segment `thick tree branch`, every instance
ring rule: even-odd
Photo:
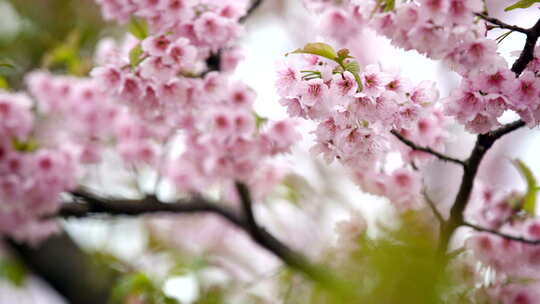
[[[245,219],[248,226],[252,229],[259,229],[258,225],[255,218],[252,206],[252,201],[250,193],[248,187],[244,183],[236,182],[235,184],[240,200],[244,214]]]
[[[528,29],[527,38],[525,44],[521,53],[519,57],[514,63],[512,67],[512,71],[518,75],[522,73],[525,69],[530,61],[534,58],[534,50],[537,42],[540,35],[540,18],[532,28]]]
[[[116,280],[120,277],[120,273],[103,265],[98,264],[92,257],[80,249],[76,243],[65,233],[53,236],[36,246],[31,246],[11,240],[6,241],[12,251],[24,262],[26,266],[43,279],[53,288],[66,299],[68,303],[79,304],[87,304],[108,303],[110,298],[112,288],[115,284]]]
[[[540,244],[540,240],[532,240],[503,233],[500,232],[496,230],[485,228],[466,222],[464,222],[463,225],[474,229],[481,232],[486,232],[506,239],[520,242],[533,245],[538,245]]]
[[[406,138],[397,131],[392,129],[391,133],[406,145],[410,147],[412,149],[418,151],[422,151],[433,155],[439,159],[445,161],[454,163],[463,166],[466,164],[461,160],[454,158],[448,156],[431,149],[432,148],[419,146],[410,140]]]
[[[475,14],[475,15],[488,22],[496,26],[496,27],[510,30],[522,33],[527,34],[529,33],[529,29],[527,29],[517,26],[508,24],[500,20],[481,13],[480,13]]]
[[[332,289],[343,296],[350,297],[350,292],[344,286],[342,282],[324,269],[310,262],[303,255],[296,252],[283,243],[257,224],[253,215],[251,198],[248,189],[244,184],[236,183],[244,212],[243,217],[239,212],[221,204],[215,203],[201,197],[196,197],[171,203],[162,203],[153,195],[141,200],[111,199],[103,198],[87,191],[81,190],[72,193],[80,202],[65,203],[57,215],[68,218],[73,217],[79,218],[102,214],[103,215],[116,215],[135,216],[164,213],[186,214],[195,213],[211,213],[219,215],[247,233],[256,243],[279,258],[290,267],[298,271],[315,282]]]

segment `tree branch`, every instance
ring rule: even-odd
[[[453,158],[438,152],[428,147],[424,147],[416,145],[415,143],[410,140],[406,138],[397,131],[392,129],[391,133],[406,145],[410,147],[412,149],[418,151],[422,151],[433,155],[439,159],[444,161],[451,162],[464,166],[465,164],[463,161],[455,158]]]
[[[428,206],[429,206],[434,215],[441,225],[441,228],[443,224],[444,226],[445,221],[444,217],[442,215],[438,210],[435,204],[431,199],[427,193],[425,189],[424,188],[423,194]]]
[[[263,1],[261,0],[253,0],[250,7],[247,9],[246,14],[239,19],[239,22],[242,23],[246,21],[249,16],[251,16],[257,8],[261,5]]]
[[[66,299],[68,303],[86,304],[109,303],[112,288],[121,274],[113,269],[99,264],[89,255],[79,248],[77,244],[65,233],[61,233],[50,237],[48,239],[36,246],[31,246],[8,239],[6,242],[11,250],[24,262],[27,267],[42,278],[53,288]]]
[[[485,134],[478,135],[477,140],[469,158],[465,162],[463,178],[457,195],[450,211],[450,217],[441,234],[441,238],[439,246],[440,252],[445,252],[447,248],[449,240],[455,229],[464,223],[463,213],[466,208],[472,192],[475,178],[482,160],[487,152],[493,145],[496,141],[505,135],[526,125],[522,120],[519,120],[505,125],[495,130]]]
[[[251,229],[259,229],[258,225],[255,218],[252,206],[252,201],[250,193],[248,187],[244,183],[236,182],[235,184],[240,200],[242,207],[247,224]]]
[[[76,191],[72,193],[80,202],[65,203],[60,210],[58,215],[65,218],[74,217],[78,218],[101,214],[108,215],[117,215],[134,216],[164,213],[184,214],[189,213],[211,213],[219,215],[247,233],[256,243],[279,258],[290,267],[300,272],[315,282],[330,288],[344,296],[350,296],[351,292],[343,287],[343,282],[324,269],[310,262],[301,254],[296,252],[280,241],[256,223],[253,213],[248,189],[244,184],[236,183],[245,214],[242,216],[232,208],[215,203],[198,196],[187,200],[182,200],[172,203],[162,203],[153,195],[140,200],[110,199],[103,198],[84,190]]]
[[[534,50],[537,42],[540,35],[540,18],[532,28],[528,29],[527,38],[522,52],[519,57],[514,63],[512,67],[512,71],[517,75],[521,74],[525,69],[530,61],[534,58]]]
[[[456,228],[464,224],[463,213],[469,201],[474,184],[475,178],[482,160],[486,153],[493,145],[496,141],[505,135],[518,129],[526,125],[522,119],[517,121],[507,124],[495,130],[485,134],[478,135],[477,140],[469,158],[465,162],[463,178],[457,195],[453,205],[450,211],[450,217],[442,232],[438,250],[442,253],[446,252],[450,238]],[[514,63],[511,70],[518,76],[524,71],[528,64],[533,59],[534,50],[540,34],[540,18],[533,27],[527,30],[527,38],[522,52],[519,57]]]
[[[508,24],[500,20],[481,13],[476,13],[475,15],[488,22],[495,25],[496,27],[500,28],[507,29],[525,34],[529,34],[529,30],[518,26]]]
[[[466,222],[464,222],[463,225],[474,229],[481,232],[485,232],[496,235],[503,238],[528,244],[534,245],[538,245],[540,244],[540,240],[532,240],[503,233],[500,232],[496,230],[485,228]]]

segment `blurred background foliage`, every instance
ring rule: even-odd
[[[106,24],[102,19],[97,6],[93,0],[0,0],[0,74],[3,78],[0,84],[6,81],[12,89],[21,87],[24,74],[33,69],[40,68],[46,68],[65,71],[77,75],[83,75],[87,73],[90,67],[90,59],[96,43],[104,34],[111,34],[104,31]]]
[[[331,270],[342,280],[339,287],[316,285],[305,281],[296,275],[282,277],[283,290],[287,290],[284,303],[321,304],[355,303],[404,304],[432,304],[451,303],[455,304],[476,303],[471,296],[475,291],[474,285],[466,285],[469,277],[446,267],[450,263],[463,264],[462,256],[457,255],[448,260],[438,254],[436,235],[437,228],[425,220],[425,213],[416,211],[403,214],[400,219],[401,224],[399,228],[388,229],[383,225],[378,225],[382,235],[376,238],[370,238],[366,232],[357,237],[355,249],[348,251],[336,246],[324,259],[324,265],[329,265]]]

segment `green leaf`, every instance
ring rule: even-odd
[[[21,141],[15,138],[12,141],[12,145],[15,150],[21,152],[33,152],[37,150],[39,146],[36,140],[31,138],[25,141]]]
[[[70,74],[82,76],[84,73],[84,67],[80,53],[81,51],[81,34],[78,29],[71,31],[65,40],[46,53],[43,58],[43,68],[49,69],[55,66],[61,66],[66,68]]]
[[[118,283],[113,287],[110,300],[110,304],[125,304],[127,299],[131,297],[139,297],[144,299],[144,303],[151,304],[178,304],[178,301],[165,295],[161,286],[155,284],[146,274],[140,272],[138,273],[132,273],[127,275],[120,279]]]
[[[13,69],[16,67],[14,65],[7,62],[0,62],[0,68],[4,68]]]
[[[384,10],[385,12],[392,11],[395,9],[395,0],[387,0],[385,4]]]
[[[123,304],[128,296],[136,294],[140,294],[151,293],[154,291],[155,287],[149,277],[143,273],[137,273],[133,274],[130,274],[122,278],[112,290],[110,304]]]
[[[259,115],[255,112],[253,112],[253,114],[255,117],[256,124],[256,128],[259,129],[267,122],[268,122],[268,118]]]
[[[358,92],[361,92],[363,89],[363,85],[361,79],[359,75],[360,70],[360,66],[358,62],[353,60],[343,64],[344,69],[349,72],[352,73],[358,85]]]
[[[143,19],[133,17],[128,25],[128,29],[131,34],[137,38],[141,40],[145,39],[149,34],[148,26],[147,22]]]
[[[290,53],[289,53],[285,55],[294,54],[310,54],[319,56],[335,61],[339,58],[337,53],[336,52],[330,45],[323,43],[318,42],[316,43],[309,43],[305,45],[303,49],[298,49]]]
[[[141,48],[141,44],[137,44],[130,52],[129,54],[130,64],[132,68],[133,69],[134,69],[144,60],[142,46]]]
[[[9,83],[8,83],[6,78],[2,76],[0,76],[0,89],[7,90],[9,89]]]
[[[536,179],[534,175],[528,166],[522,161],[518,159],[514,159],[513,163],[525,180],[527,184],[527,192],[523,198],[522,209],[531,215],[535,215],[535,208],[538,188]]]
[[[395,8],[395,0],[377,0],[377,6],[378,8],[382,8],[384,12],[386,12],[393,11]]]
[[[5,278],[16,286],[20,287],[23,286],[26,281],[27,275],[27,270],[18,260],[12,259],[2,258],[4,259],[0,259],[0,278]]]
[[[536,3],[539,3],[540,1],[540,0],[521,0],[510,6],[505,8],[505,11],[508,11],[520,8],[524,9],[529,7]]]
[[[345,63],[344,64],[345,70],[350,72],[353,74],[358,74],[360,71],[360,66],[358,62],[356,61],[349,61]]]

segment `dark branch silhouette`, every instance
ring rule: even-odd
[[[428,147],[424,147],[417,145],[413,142],[410,140],[406,138],[397,131],[392,129],[391,133],[406,145],[410,147],[412,149],[418,151],[422,151],[433,155],[439,159],[445,161],[455,163],[464,167],[465,163],[459,159],[453,158],[438,152]]]
[[[500,20],[481,13],[478,13],[475,15],[486,21],[496,26],[493,26],[497,28],[507,29],[512,31],[519,32],[524,34],[528,34],[530,29],[526,29],[518,26],[508,24]]]
[[[464,222],[463,225],[474,229],[481,232],[486,232],[503,238],[524,243],[533,245],[537,245],[540,244],[540,240],[532,240],[503,233],[500,232],[496,230],[481,227],[470,223]]]
[[[245,232],[251,237],[253,241],[280,259],[287,265],[303,274],[315,282],[332,289],[336,289],[343,294],[345,290],[340,291],[342,283],[330,273],[323,268],[312,263],[301,254],[291,249],[263,228],[256,223],[252,208],[252,202],[249,189],[243,184],[237,182],[236,186],[238,190],[242,207],[242,214],[236,210],[219,203],[208,200],[200,196],[196,196],[190,199],[179,200],[173,203],[160,202],[155,196],[149,196],[140,200],[104,198],[85,190],[79,190],[72,193],[77,202],[65,203],[60,210],[58,215],[65,218],[75,217],[80,218],[100,215],[111,216],[137,216],[168,213],[181,214],[204,213],[211,213],[219,215]]]

